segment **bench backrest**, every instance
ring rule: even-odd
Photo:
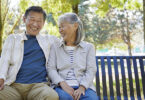
[[[97,71],[96,76],[96,84],[97,94],[99,97],[99,99],[103,99],[106,100],[110,99],[111,100],[131,100],[137,100],[134,98],[137,98],[139,100],[145,100],[145,56],[96,56]]]

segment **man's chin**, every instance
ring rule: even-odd
[[[32,32],[27,34],[29,34],[30,35],[35,36],[40,33],[38,32]]]

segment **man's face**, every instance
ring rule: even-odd
[[[34,36],[38,34],[44,25],[44,21],[45,23],[44,19],[43,14],[38,12],[30,11],[28,15],[26,15],[28,16],[23,18],[25,19],[23,19],[26,26],[26,30],[27,34],[32,35]]]

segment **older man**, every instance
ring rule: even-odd
[[[9,36],[6,40],[4,45],[3,48],[0,60],[0,100],[58,100],[58,96],[56,92],[51,88],[49,86],[49,81],[47,77],[47,68],[46,68],[49,55],[49,53],[50,45],[58,39],[53,36],[45,35],[40,34],[40,31],[44,25],[46,17],[46,14],[42,8],[38,6],[32,6],[26,10],[23,20],[26,26],[26,30],[24,33],[18,34],[13,34]]]

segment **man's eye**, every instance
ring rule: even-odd
[[[34,19],[30,19],[30,21],[36,21]]]
[[[43,21],[36,21],[40,23]]]

